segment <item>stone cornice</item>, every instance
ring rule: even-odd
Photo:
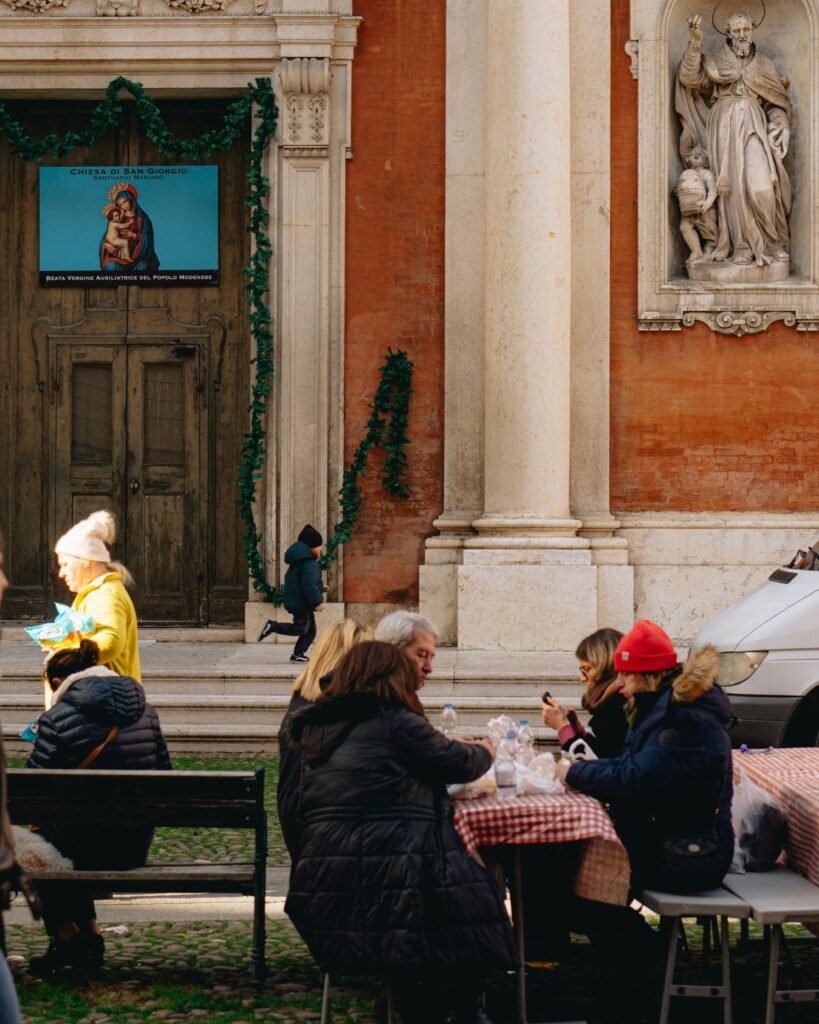
[[[340,15],[192,16],[188,12],[180,16],[127,18],[3,17],[0,35],[0,95],[32,95],[47,90],[51,96],[62,93],[95,95],[119,74],[141,82],[155,93],[241,89],[255,76],[269,75],[282,57],[306,56],[341,61],[352,60],[360,18]]]

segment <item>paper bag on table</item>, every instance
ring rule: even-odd
[[[552,753],[546,752],[532,759],[528,765],[516,763],[516,776],[517,792],[527,794],[557,794],[565,792],[562,784],[555,776],[555,759]]]

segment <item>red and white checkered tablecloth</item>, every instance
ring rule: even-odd
[[[454,801],[456,827],[469,853],[473,855],[479,846],[534,844],[585,841],[574,887],[575,895],[608,903],[623,904],[627,901],[630,870],[627,854],[619,840],[608,815],[600,803],[584,794],[567,791],[556,795],[526,795],[503,801],[491,796],[467,801]]]
[[[781,750],[744,752],[734,750],[733,757],[736,778],[738,766],[743,768],[749,778],[774,797],[787,819],[788,833],[786,855],[788,866],[819,886],[819,748],[790,748]]]

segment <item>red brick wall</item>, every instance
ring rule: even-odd
[[[611,362],[611,502],[612,510],[799,511],[819,509],[819,421],[815,399],[819,368],[819,339],[776,324],[761,335],[738,338],[714,333],[702,325],[672,333],[641,333],[637,331],[637,82],[632,79],[623,46],[629,37],[629,0],[612,0],[612,180],[617,184],[612,193]]]
[[[348,462],[363,433],[387,346],[405,348],[415,365],[409,434],[410,498],[402,503],[385,495],[379,482],[384,453],[373,452],[363,486],[365,497],[359,528],[345,550],[344,599],[349,602],[416,602],[418,566],[423,560],[424,538],[433,532],[431,524],[442,508],[444,363],[443,317],[444,245],[445,0],[357,0],[354,11],[363,17],[353,66],[352,161],[347,164],[345,455]]]

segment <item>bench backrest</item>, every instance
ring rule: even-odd
[[[91,825],[103,829],[107,826],[137,825],[242,828],[264,827],[264,767],[259,767],[254,772],[51,770],[18,769],[8,771],[8,805],[12,822],[21,825]]]

